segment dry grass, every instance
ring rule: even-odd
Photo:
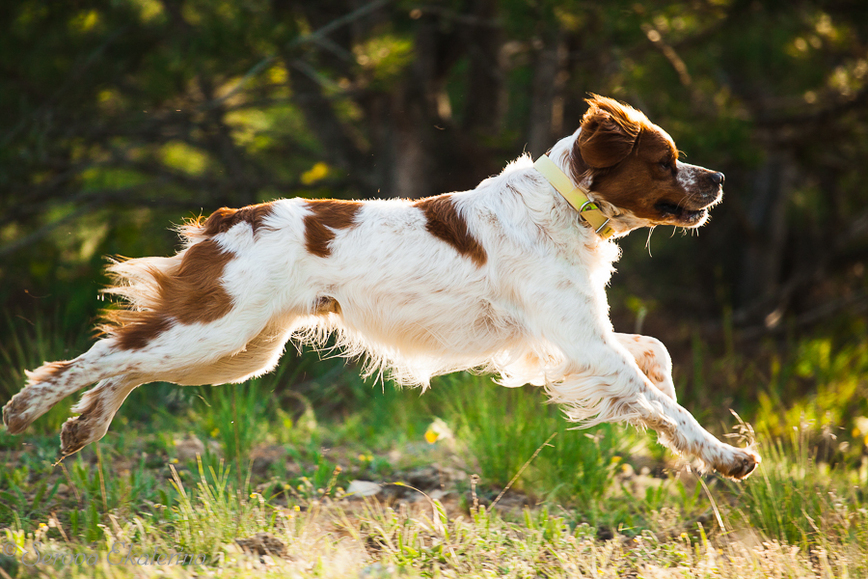
[[[655,578],[692,577],[737,578],[862,577],[868,549],[851,544],[846,549],[815,548],[808,551],[778,542],[760,540],[757,533],[744,530],[709,537],[700,525],[694,532],[664,539],[649,531],[629,539],[621,535],[606,541],[598,540],[595,530],[584,524],[572,529],[560,518],[543,509],[525,512],[521,521],[509,522],[481,507],[468,513],[448,513],[442,503],[424,497],[419,501],[387,507],[372,501],[315,501],[302,510],[280,510],[269,521],[259,520],[263,535],[250,534],[251,541],[218,541],[211,544],[206,565],[155,565],[141,558],[134,564],[111,552],[112,544],[133,542],[135,554],[166,553],[179,545],[171,536],[135,517],[124,523],[117,521],[97,547],[98,559],[95,565],[28,565],[37,549],[44,558],[71,552],[72,546],[61,539],[46,539],[45,531],[26,537],[14,533],[9,537],[28,552],[15,572],[19,576],[68,577],[193,577],[216,575],[224,577],[350,577],[354,578],[407,577],[632,577]],[[194,534],[210,526],[212,520],[205,510],[190,524]]]

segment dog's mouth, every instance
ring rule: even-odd
[[[689,227],[701,225],[705,220],[708,214],[708,209],[714,202],[695,208],[688,207],[683,204],[675,203],[668,201],[659,201],[654,206],[655,210],[659,213],[662,222],[667,223],[676,224],[680,226]]]

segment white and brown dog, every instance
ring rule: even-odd
[[[620,249],[611,239],[643,226],[667,224],[693,229],[706,221],[708,208],[721,200],[723,174],[680,162],[673,139],[639,111],[607,98],[594,96],[577,132],[561,140],[536,164],[524,156],[473,189],[420,200],[353,201],[289,199],[234,210],[225,208],[181,228],[185,247],[172,257],[151,257],[112,262],[109,268],[117,283],[103,291],[125,299],[124,307],[107,311],[103,338],[74,360],[48,363],[28,374],[29,384],[3,407],[3,420],[10,433],[19,433],[61,399],[96,381],[97,385],[85,393],[61,432],[61,451],[65,456],[102,437],[125,398],[136,387],[156,380],[189,385],[238,383],[273,369],[290,339],[319,343],[332,334],[347,354],[368,356],[367,372],[389,371],[398,382],[426,386],[432,376],[468,368],[497,373],[503,386],[541,385],[571,420],[583,425],[622,420],[657,431],[661,443],[732,479],[748,476],[761,460],[753,450],[735,448],[714,438],[676,400],[668,351],[655,338],[613,332],[605,291]]]

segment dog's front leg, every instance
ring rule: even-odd
[[[700,425],[690,413],[652,383],[639,366],[631,353],[612,332],[600,331],[601,339],[582,343],[567,339],[567,334],[556,330],[552,336],[567,357],[562,380],[548,380],[546,387],[554,400],[564,406],[568,417],[587,425],[603,422],[626,421],[655,430],[661,443],[679,453],[697,458],[705,468],[716,470],[727,477],[739,480],[749,475],[761,460],[752,449],[739,449],[720,441]]]
[[[745,479],[760,463],[760,458],[756,452],[749,448],[741,449],[722,442],[702,427],[687,410],[655,388],[646,385],[645,389],[637,394],[634,407],[638,417],[637,423],[656,430],[660,442],[678,452],[698,458],[706,468],[714,469],[726,477],[734,479]]]

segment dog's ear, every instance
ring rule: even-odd
[[[641,128],[633,124],[630,120],[619,115],[617,110],[613,111],[606,110],[599,105],[595,98],[588,102],[591,106],[582,119],[581,130],[577,143],[577,147],[582,159],[587,166],[595,168],[605,168],[614,166],[628,156],[633,148]]]

